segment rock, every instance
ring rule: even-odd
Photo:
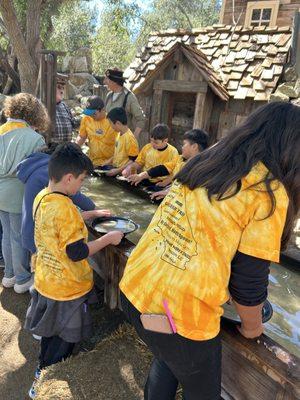
[[[67,82],[66,87],[65,94],[66,92],[66,99],[74,99],[78,94],[78,90],[75,85],[74,86],[71,82]]]
[[[298,81],[290,82],[286,82],[279,85],[276,91],[276,92],[280,91],[279,92],[289,97],[290,98],[298,98],[300,94],[300,79],[296,80]]]
[[[70,64],[72,57],[70,56],[66,56],[64,57],[63,57],[62,61],[61,72],[66,73],[64,72],[69,72],[70,70]]]
[[[78,73],[70,74],[70,75],[69,79],[72,84],[78,88],[82,86],[86,86],[91,92],[93,89],[93,85],[98,83],[96,79],[91,74],[82,72],[83,73]]]
[[[74,107],[78,107],[79,106],[78,101],[77,101],[73,99],[64,99],[65,105],[66,103],[68,107],[73,111],[76,108]]]
[[[76,50],[76,55],[81,57],[85,57],[86,59],[87,67],[87,71],[90,73],[92,73],[93,68],[92,65],[92,52],[90,48],[86,47],[79,48],[81,49]]]
[[[278,91],[276,91],[276,92],[270,95],[269,103],[270,102],[276,102],[281,101],[288,102],[289,100],[289,96],[286,95]]]
[[[74,71],[75,73],[80,72],[88,72],[88,67],[87,60],[85,56],[81,57],[74,57],[73,64],[74,62]]]
[[[298,77],[295,67],[294,66],[292,67],[288,67],[285,71],[283,75],[283,80],[286,82],[295,81],[299,78]]]

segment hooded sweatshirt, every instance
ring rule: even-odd
[[[39,148],[45,145],[43,137],[32,129],[24,124],[24,127],[20,127],[16,129],[5,131],[6,126],[10,127],[10,123],[6,123],[1,127],[0,134],[0,210],[11,213],[21,213],[24,187],[23,183],[18,180],[16,176],[16,172],[17,164],[23,160]]]
[[[32,211],[33,207],[33,203],[36,196],[41,190],[48,186],[49,179],[48,170],[48,164],[50,159],[50,155],[38,152],[32,154],[17,166],[17,176],[21,182],[25,185],[24,195],[22,207],[22,224],[21,228],[22,242],[23,247],[27,249],[33,254],[36,250],[34,240],[34,224]],[[95,209],[95,205],[91,199],[79,192],[77,194],[71,197],[73,203],[81,209],[86,211]]]

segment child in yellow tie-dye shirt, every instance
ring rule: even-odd
[[[230,293],[241,320],[240,333],[247,338],[255,338],[263,333],[262,309],[267,293],[269,266],[271,261],[278,262],[282,245],[286,245],[300,204],[300,159],[299,155],[300,141],[300,108],[292,104],[279,102],[265,105],[255,111],[244,123],[233,130],[217,144],[189,161],[178,174],[168,194],[158,209],[148,228],[129,258],[120,286],[122,293],[122,306],[142,339],[147,344],[155,356],[145,389],[145,399],[150,400],[175,399],[178,382],[182,384],[185,400],[219,400],[221,395],[221,361],[220,318],[223,313],[222,305],[228,300]],[[158,333],[144,327],[140,319],[141,314],[165,314],[165,300],[172,316],[177,333],[170,334]]]
[[[115,176],[119,174],[130,164],[135,160],[138,154],[139,150],[138,143],[135,137],[127,125],[127,116],[126,112],[124,108],[114,108],[108,113],[107,118],[109,119],[111,126],[115,131],[119,132],[116,141],[114,153],[113,157],[107,161],[106,165],[114,167],[108,171],[107,174],[109,176]]]
[[[93,170],[93,165],[87,156],[83,154],[79,146],[73,143],[57,146],[49,161],[49,185],[37,195],[34,202],[33,211],[35,226],[35,242],[37,251],[34,257],[35,271],[34,286],[31,303],[26,316],[25,327],[33,334],[41,336],[41,347],[36,377],[38,377],[41,369],[58,362],[70,356],[73,350],[74,344],[89,336],[91,332],[91,320],[88,310],[88,305],[93,294],[93,274],[87,258],[109,244],[118,245],[123,235],[119,232],[111,232],[92,242],[87,242],[88,235],[84,220],[110,214],[109,210],[93,210],[80,213],[69,197],[75,195],[79,190],[86,175]],[[35,398],[34,384],[29,393],[30,398]]]

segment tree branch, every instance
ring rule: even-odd
[[[20,80],[19,75],[12,67],[9,63],[9,62],[6,56],[2,50],[0,48],[0,65],[3,69],[8,75],[12,80],[18,91],[19,89],[20,91]]]
[[[16,56],[18,60],[19,64],[19,68],[21,83],[22,90],[27,91],[33,93],[35,89],[35,82],[37,75],[38,71],[37,66],[29,51],[24,37],[22,33],[16,13],[14,5],[12,0],[0,0],[0,11],[7,31]],[[34,24],[34,21],[31,21],[31,24]]]

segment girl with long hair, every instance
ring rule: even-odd
[[[155,356],[145,388],[145,400],[170,400],[175,398],[178,383],[182,384],[185,400],[219,400],[221,391],[221,361],[220,318],[223,313],[222,305],[231,297],[241,320],[240,333],[247,338],[255,338],[263,333],[262,309],[267,293],[269,266],[271,261],[278,263],[281,249],[287,244],[300,203],[300,108],[289,103],[278,102],[265,105],[253,112],[244,123],[234,129],[217,144],[191,159],[177,175],[169,193],[158,209],[150,225],[129,258],[124,275],[120,284],[123,308],[130,321]],[[172,330],[166,333],[165,320],[166,315],[171,322]]]

